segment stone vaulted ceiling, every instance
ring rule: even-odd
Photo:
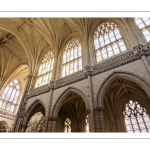
[[[50,50],[57,54],[61,49],[63,45],[72,35],[81,36],[82,38],[88,34],[90,27],[98,19],[94,18],[0,18],[0,88],[11,74],[15,72],[20,65],[29,65],[29,74],[34,72],[34,70],[47,52]],[[27,66],[25,68],[19,69],[23,71],[27,70]],[[28,70],[26,73],[27,74]]]

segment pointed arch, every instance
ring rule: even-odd
[[[52,110],[53,116],[57,116],[60,109],[63,103],[68,96],[72,93],[74,93],[80,96],[83,100],[85,104],[86,109],[89,109],[90,107],[88,99],[83,92],[74,87],[69,87],[64,91],[63,91],[61,95],[57,98],[56,102]]]
[[[119,72],[114,72],[107,77],[105,81],[103,81],[103,83],[99,87],[98,91],[96,95],[96,102],[97,106],[99,106],[103,107],[104,105],[104,95],[107,88],[116,78],[121,77],[132,81],[138,84],[146,93],[149,99],[150,97],[150,83],[149,83],[143,78],[135,74],[129,72],[125,72],[117,71]]]
[[[32,103],[28,108],[26,111],[28,115],[29,114],[33,112],[31,111],[34,111],[38,105],[41,105],[44,109],[44,111],[46,107],[45,106],[40,99],[38,99]],[[45,115],[45,112],[44,113]]]

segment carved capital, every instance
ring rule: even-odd
[[[94,111],[104,111],[104,107],[100,107],[98,106],[94,108]]]
[[[57,121],[57,118],[55,117],[49,117],[48,121]]]
[[[50,80],[49,86],[51,90],[52,88],[53,90],[54,85],[54,81]]]
[[[92,75],[93,67],[91,66],[86,65],[84,68],[84,74],[88,75]]]
[[[86,110],[86,114],[88,114],[92,111],[89,109],[88,109]]]
[[[142,45],[140,44],[135,47],[132,48],[137,51],[137,55],[141,58],[144,54],[146,56],[150,55],[150,45],[148,42],[146,45]]]

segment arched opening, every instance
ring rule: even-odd
[[[146,93],[142,88],[141,86],[134,82],[125,78],[121,77],[116,77],[107,87],[104,94],[104,112],[105,128],[106,132],[127,132],[132,130],[128,130],[132,125],[139,126],[141,123],[143,131],[148,131],[148,125],[144,130],[143,125],[144,127],[144,122],[140,121],[140,122],[134,120],[138,119],[141,120],[139,113],[143,114],[143,118],[149,115],[149,114],[150,113],[145,111],[149,109],[150,103],[148,97]],[[148,118],[146,118],[145,125],[147,122],[147,126],[148,124]],[[133,120],[133,124],[130,122],[129,124],[129,120],[131,119]],[[133,106],[134,104],[134,108],[131,110],[128,109],[133,107]],[[140,128],[137,128],[138,131],[141,131]],[[141,103],[143,107],[142,107],[138,104]],[[132,106],[131,104],[131,100],[133,100],[132,102]],[[137,111],[138,109],[139,111],[139,112]],[[139,117],[134,117],[137,116]],[[136,108],[135,106],[136,104]]]
[[[58,119],[56,125],[56,132],[85,132],[85,126],[86,112],[86,108],[85,104],[83,100],[78,94],[74,93],[71,92],[65,99],[64,103],[61,106],[58,113]]]
[[[31,107],[29,111],[28,110],[28,115],[27,119],[28,118],[26,123],[27,125],[26,124],[26,128],[25,132],[44,132],[45,114],[45,110],[42,104],[41,104],[37,102],[38,103],[34,104],[34,109],[31,105],[32,109]]]

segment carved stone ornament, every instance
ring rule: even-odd
[[[94,111],[104,111],[104,107],[100,107],[98,106],[94,108]]]
[[[93,66],[85,66],[84,69],[67,76],[64,77],[58,80],[52,81],[50,81],[50,83],[40,87],[38,87],[29,91],[27,97],[28,98],[42,94],[50,91],[50,89],[55,89],[71,84],[87,78],[89,76],[87,75],[93,76],[95,75],[109,70],[129,63],[137,60],[141,58],[141,56],[146,55],[144,56],[149,56],[150,54],[150,43],[145,44],[147,45],[139,45],[133,48],[133,50],[128,51],[121,53],[116,56],[108,58],[109,59],[104,60]]]
[[[49,117],[49,119],[47,120],[52,121],[57,121],[57,117]]]
[[[0,115],[5,116],[11,118],[15,118],[15,114],[4,110],[0,110]]]
[[[89,109],[88,109],[86,110],[86,114],[88,114],[92,111]]]

